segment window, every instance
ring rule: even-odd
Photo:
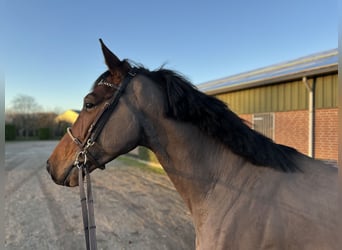
[[[262,113],[260,114],[254,114],[253,117],[253,129],[268,137],[273,140],[274,138],[274,114],[272,113]]]

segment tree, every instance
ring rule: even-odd
[[[19,94],[21,95],[17,95],[12,101],[12,108],[15,113],[24,114],[30,114],[35,113],[41,110],[42,109],[40,105],[37,103],[33,97],[27,95]]]
[[[42,109],[40,105],[36,102],[34,98],[30,96],[21,94],[17,96],[12,100],[11,113],[12,122],[17,128],[20,135],[27,137],[32,134],[33,136],[37,135],[37,112]]]

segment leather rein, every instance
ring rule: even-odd
[[[78,179],[80,191],[80,197],[82,208],[82,213],[85,236],[86,246],[87,250],[97,250],[95,217],[94,216],[93,198],[89,170],[88,160],[98,168],[104,169],[105,165],[100,165],[96,159],[89,151],[89,150],[94,144],[118,103],[120,98],[122,95],[128,84],[137,73],[137,68],[132,68],[119,86],[109,83],[103,79],[96,85],[105,85],[112,88],[116,88],[117,90],[109,102],[106,102],[101,113],[98,114],[89,128],[86,136],[83,142],[73,135],[70,127],[67,128],[67,133],[80,150],[76,155],[75,163],[67,170],[64,180],[64,186],[74,167],[78,167]],[[87,185],[87,194],[85,194],[83,175],[84,173]]]

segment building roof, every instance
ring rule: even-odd
[[[314,75],[334,72],[338,70],[338,48],[324,52],[318,53],[282,63],[262,68],[231,76],[207,82],[197,85],[198,89],[208,94],[214,94],[259,86],[269,84],[297,79],[304,77],[309,77]]]

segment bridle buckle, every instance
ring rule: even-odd
[[[84,148],[84,152],[85,151],[90,147],[94,145],[95,141],[94,142],[91,138],[89,139],[88,139],[86,144]]]

